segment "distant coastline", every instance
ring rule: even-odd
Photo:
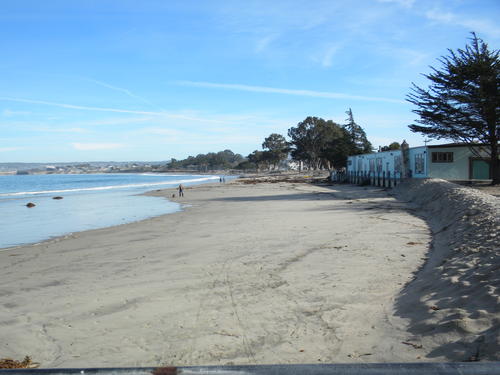
[[[153,173],[164,174],[171,173],[188,174],[209,175],[218,174],[216,175],[239,174],[237,170],[211,170],[201,171],[194,169],[181,169],[153,168],[146,165],[144,166],[105,167],[93,166],[88,167],[74,166],[67,165],[67,166],[55,169],[44,167],[36,167],[28,169],[16,169],[8,170],[0,168],[0,175],[37,175],[60,174],[101,174],[124,173]]]
[[[67,163],[63,162],[59,163],[0,163],[0,175],[10,175],[15,174],[19,175],[36,174],[78,174],[101,173],[141,173],[150,172],[154,173],[177,172],[172,169],[166,168],[167,162],[139,162],[131,161],[129,162],[73,162]],[[184,170],[185,173],[196,172],[191,170]]]

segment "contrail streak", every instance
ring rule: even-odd
[[[352,95],[343,93],[329,92],[306,90],[288,89],[260,86],[255,86],[239,84],[227,84],[206,82],[186,81],[175,82],[180,85],[196,87],[215,88],[235,90],[243,91],[282,94],[289,95],[304,96],[334,99],[346,99],[366,101],[388,102],[392,103],[405,104],[406,102],[402,100],[380,97],[373,97]]]
[[[183,115],[173,114],[165,112],[143,111],[122,109],[101,107],[86,106],[54,102],[41,100],[7,97],[0,97],[0,101],[7,101],[51,106],[63,108],[90,111],[125,113],[156,116],[195,121],[203,122],[222,123],[227,123],[227,121],[193,117]]]

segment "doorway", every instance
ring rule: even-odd
[[[470,179],[485,180],[491,179],[490,170],[490,166],[488,161],[478,158],[471,158],[470,161],[470,174],[469,172]]]

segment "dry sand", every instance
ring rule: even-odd
[[[79,233],[40,244],[0,251],[0,357],[21,358],[29,354],[44,367],[190,365],[229,364],[439,361],[453,359],[454,348],[442,350],[444,337],[433,338],[426,324],[440,324],[440,314],[452,313],[443,298],[420,300],[423,287],[427,292],[437,285],[417,285],[418,279],[407,285],[426,262],[422,272],[435,264],[425,260],[431,239],[429,225],[415,214],[416,204],[396,200],[381,189],[349,186],[319,186],[289,183],[247,185],[233,183],[225,185],[200,186],[188,189],[181,201],[187,205],[183,212],[111,228]],[[496,313],[488,299],[481,327],[471,324],[476,333],[487,325],[491,331]],[[430,317],[429,304],[436,304],[442,308]],[[154,195],[170,197],[172,190],[154,192]]]
[[[415,280],[403,290],[397,301],[396,315],[410,320],[409,332],[413,333],[415,338],[421,341],[429,359],[442,358],[453,361],[474,360],[500,361],[500,199],[488,194],[441,180],[427,180],[413,181],[398,188],[395,193],[402,200],[407,199],[409,205],[425,218],[431,229],[433,239],[430,245],[429,260],[418,274]]]

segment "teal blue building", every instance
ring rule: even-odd
[[[483,147],[475,145],[472,149],[464,144],[452,143],[451,144],[431,145],[409,148],[405,152],[397,150],[358,155],[348,157],[347,172],[357,172],[375,175],[389,172],[391,176],[401,177],[406,176],[416,178],[439,178],[452,181],[477,180],[490,180],[491,176],[487,152]]]

